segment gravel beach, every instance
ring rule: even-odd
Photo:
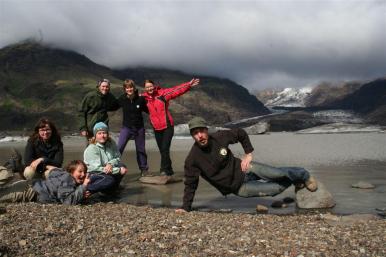
[[[302,166],[308,169],[329,188],[337,203],[330,213],[310,211],[297,213],[294,203],[285,209],[269,208],[268,214],[252,214],[256,204],[270,205],[276,198],[261,198],[241,199],[234,196],[224,197],[202,180],[195,196],[195,205],[199,211],[176,215],[174,208],[181,206],[183,183],[177,183],[164,186],[152,186],[142,185],[136,181],[139,173],[136,163],[133,144],[129,145],[124,155],[124,161],[131,169],[124,181],[123,197],[114,203],[100,203],[77,206],[30,204],[12,204],[0,209],[0,257],[7,256],[299,256],[386,256],[386,220],[374,215],[376,208],[385,208],[386,176],[386,138],[380,134],[311,135],[297,135],[285,133],[251,137],[255,148],[254,158],[265,163],[279,166],[284,165]],[[172,158],[177,176],[182,176],[184,159],[192,143],[192,139],[173,139]],[[84,142],[78,138],[65,139],[65,161],[82,157]],[[152,139],[146,142],[151,170],[157,171],[160,156]],[[12,142],[0,144],[0,160],[5,161],[11,147],[23,150],[25,142]],[[375,184],[375,189],[355,189],[350,185],[362,180]],[[294,197],[293,188],[280,195],[280,199],[286,196]],[[241,148],[237,145],[232,151],[241,154]],[[231,213],[221,213],[222,208],[234,211]],[[154,206],[165,206],[170,208],[154,208]],[[203,212],[207,209],[219,212]],[[135,206],[135,204],[146,204],[146,206]]]
[[[372,217],[354,219],[349,222],[335,222],[339,217],[330,215],[334,218],[324,218],[324,214],[288,215],[287,216],[192,212],[178,215],[171,209],[140,207],[124,204],[103,203],[84,206],[45,205],[30,203],[28,204],[14,204],[6,206],[6,213],[0,215],[0,256],[386,256],[386,220]]]

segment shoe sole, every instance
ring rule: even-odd
[[[16,192],[23,192],[26,188],[27,190],[28,184],[27,180],[19,180],[21,181],[17,181],[9,185],[3,186],[5,187],[0,188],[0,195],[5,195]]]

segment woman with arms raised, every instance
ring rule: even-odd
[[[163,88],[156,86],[153,81],[147,79],[144,83],[145,91],[143,95],[145,98],[149,112],[150,120],[153,127],[156,140],[161,156],[161,160],[160,171],[161,175],[172,176],[174,173],[172,166],[172,162],[170,158],[170,149],[172,138],[174,134],[174,122],[168,109],[169,105],[169,101],[189,91],[191,87],[193,87],[199,84],[200,80],[195,78],[188,82],[169,88]]]

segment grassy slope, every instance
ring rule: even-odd
[[[0,130],[12,129],[17,130],[29,130],[39,117],[46,116],[54,120],[56,124],[64,130],[76,131],[78,127],[76,116],[78,105],[86,92],[95,89],[96,81],[103,77],[111,80],[113,93],[118,96],[122,93],[121,86],[122,79],[131,78],[140,84],[145,79],[150,78],[167,87],[192,79],[192,75],[176,71],[140,68],[136,69],[127,69],[123,71],[114,71],[108,68],[94,63],[86,57],[70,51],[55,49],[32,42],[26,42],[0,49],[0,119],[5,122],[0,122]],[[200,76],[202,80],[201,86],[171,102],[171,110],[177,123],[185,122],[196,114],[206,117],[211,123],[222,123],[227,121],[261,114],[267,111],[257,99],[249,94],[247,90],[231,81],[210,77]],[[121,111],[111,114],[112,121],[111,125],[118,130],[121,119]]]

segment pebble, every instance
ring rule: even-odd
[[[256,208],[256,212],[259,213],[268,213],[268,207],[267,207],[263,205],[257,205]]]
[[[272,201],[271,207],[276,208],[286,208],[289,206],[282,201],[274,201],[273,203]]]
[[[368,182],[362,181],[358,181],[360,182],[350,185],[354,188],[365,189],[374,189],[375,187],[374,185]]]
[[[240,213],[196,212],[177,214],[174,209],[160,208],[155,209],[144,206],[140,207],[123,204],[101,203],[82,206],[48,205],[29,203],[27,204],[11,204],[7,206],[7,213],[0,215],[0,248],[16,256],[121,256],[258,256],[350,256],[354,254],[366,256],[385,256],[384,231],[386,231],[386,222],[382,219],[361,219],[346,226],[332,226],[318,213],[287,215],[253,215]]]

